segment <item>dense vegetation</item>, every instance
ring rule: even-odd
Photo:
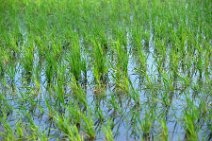
[[[184,140],[192,141],[212,139],[212,73],[211,69],[212,65],[212,32],[212,4],[211,0],[0,0],[0,140],[8,141],[17,140],[70,140],[74,141],[87,140],[157,140]]]

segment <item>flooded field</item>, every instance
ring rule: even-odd
[[[53,141],[60,140],[83,141],[163,141],[208,141],[212,140],[212,34],[212,20],[212,2],[208,0],[123,0],[25,0],[17,1],[12,0],[0,1],[0,140],[4,141],[23,140],[48,140]]]

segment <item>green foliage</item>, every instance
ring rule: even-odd
[[[210,0],[121,0],[15,0],[1,0],[0,5],[0,135],[0,140],[97,140],[105,139],[109,141],[116,140],[153,140],[157,139],[167,141],[173,136],[173,140],[211,140],[212,133],[211,124],[211,88],[212,84],[211,79],[212,55],[211,40],[211,8],[212,4]]]

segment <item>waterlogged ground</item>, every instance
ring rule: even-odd
[[[84,0],[63,0],[59,1],[53,0],[22,0],[18,1],[9,0],[0,2],[0,136],[0,140],[73,140],[120,141],[127,140],[131,141],[138,140],[172,141],[185,140],[193,141],[198,140],[212,140],[212,80],[211,68],[212,58],[211,14],[212,4],[210,0],[201,1],[197,0],[155,0],[151,1],[145,0],[125,0],[121,1],[115,0],[94,0],[90,1]]]

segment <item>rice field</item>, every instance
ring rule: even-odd
[[[212,0],[0,0],[0,141],[22,141],[26,140],[53,141],[59,140],[82,141],[198,141],[212,141],[212,135],[212,4]]]

